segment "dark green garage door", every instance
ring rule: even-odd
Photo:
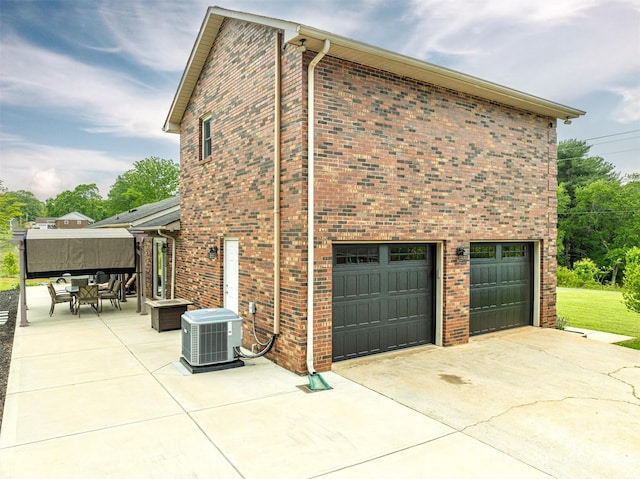
[[[532,324],[532,245],[528,243],[504,243],[500,244],[472,243],[470,251],[471,263],[470,298],[470,335],[475,335]]]
[[[433,342],[435,326],[434,315],[434,270],[435,246],[423,244],[407,245],[334,245],[332,318],[333,322],[333,360],[338,361]]]

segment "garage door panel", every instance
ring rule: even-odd
[[[367,246],[366,257],[358,248],[334,247],[333,296],[333,360],[339,360],[402,348],[408,346],[433,342],[434,332],[434,269],[433,265],[435,250],[434,245],[393,245],[394,253],[390,254],[392,247],[385,245]],[[344,258],[360,258],[347,261]]]
[[[477,243],[471,245],[470,317],[470,334],[474,335],[532,324],[532,251],[532,244],[485,244]]]
[[[494,288],[490,289],[486,288],[474,291],[474,300],[470,309],[473,312],[481,310],[490,309],[496,308],[498,303],[498,290]]]
[[[363,355],[379,353],[387,349],[382,345],[383,339],[381,335],[383,328],[373,328],[368,330],[351,330],[335,338],[333,342],[333,352],[334,360],[343,360],[358,357]]]
[[[382,351],[382,339],[381,335],[383,331],[383,329],[379,327],[370,329],[367,333],[366,342],[360,349],[360,355],[367,354],[373,354],[378,353]]]
[[[379,324],[381,321],[382,314],[380,301],[373,301],[369,302],[362,302],[357,305],[357,326],[372,325]]]
[[[388,279],[388,294],[399,293],[405,293],[413,291],[427,291],[429,288],[429,271],[423,271],[416,270],[412,271],[389,271],[387,275]]]
[[[333,301],[348,300],[352,300],[358,298],[364,298],[379,295],[381,291],[381,277],[380,273],[367,273],[338,275],[333,278]]]
[[[473,320],[474,321],[473,332],[475,334],[481,334],[486,333],[497,330],[497,321],[496,323],[497,316],[495,308],[487,308],[487,309],[479,311],[478,310],[474,311]]]
[[[528,283],[526,278],[529,270],[528,265],[522,264],[503,264],[502,267],[501,277],[501,281],[503,284],[508,283]]]
[[[506,286],[500,289],[500,306],[512,306],[516,305],[529,304],[528,297],[528,290],[529,286],[526,284],[519,284],[513,285]]]
[[[410,295],[412,296],[407,296],[391,298],[388,300],[387,321],[394,321],[415,320],[421,317],[426,317],[424,312],[428,310],[429,302],[423,295]]]
[[[489,286],[495,286],[497,283],[497,268],[495,265],[485,264],[479,264],[474,266],[471,271],[470,283],[472,287]]]
[[[333,322],[332,326],[334,330],[343,330],[346,326],[346,319],[348,316],[346,310],[347,308],[345,304],[334,304],[333,307],[332,318],[332,322]]]

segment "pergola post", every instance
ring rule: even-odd
[[[11,242],[18,245],[19,249],[19,281],[20,285],[19,289],[20,305],[21,303],[20,314],[20,322],[18,326],[23,327],[29,326],[29,322],[27,318],[26,286],[26,265],[25,252],[26,230],[15,230]]]
[[[144,245],[145,239],[149,237],[141,230],[128,230],[135,236],[137,256],[136,261],[136,270],[138,282],[136,289],[138,302],[136,311],[142,315],[148,315],[146,301],[146,269],[144,259]]]

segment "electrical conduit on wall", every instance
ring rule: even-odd
[[[314,71],[316,66],[328,52],[330,47],[330,41],[325,38],[323,49],[313,59],[310,63],[308,69],[308,106],[308,117],[307,119],[308,127],[308,222],[307,226],[308,232],[308,262],[307,267],[308,277],[307,282],[308,286],[307,299],[307,348],[306,361],[309,374],[315,374],[314,361],[314,248],[315,237],[314,232],[314,149],[315,145],[314,130]]]

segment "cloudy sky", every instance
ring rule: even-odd
[[[105,198],[116,177],[132,167],[134,161],[155,156],[179,161],[178,136],[161,130],[182,73],[208,6],[217,4],[206,0],[0,0],[0,179],[9,190],[27,189],[43,200],[81,184],[96,183]],[[218,6],[302,23],[466,73],[588,112],[568,127],[559,122],[559,139],[587,139],[594,153],[614,164],[621,173],[640,172],[640,0],[325,0],[316,3],[297,0],[216,0]]]

